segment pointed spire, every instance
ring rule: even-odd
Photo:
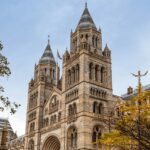
[[[50,44],[50,35],[48,35],[48,44]]]
[[[96,29],[95,23],[94,22],[91,16],[87,7],[87,1],[85,4],[85,8],[79,22],[77,28],[75,29],[82,28],[87,28],[91,27]]]
[[[110,51],[109,47],[108,46],[106,42],[106,45],[104,49],[104,51],[107,51],[105,50]]]
[[[85,8],[87,8],[87,2],[85,2]]]
[[[103,52],[104,56],[109,57],[111,57],[111,51],[108,46],[107,43],[106,45]]]
[[[40,63],[52,63],[56,64],[52,51],[50,44],[50,38],[49,40],[50,36],[48,34],[48,43],[42,56],[39,62]]]

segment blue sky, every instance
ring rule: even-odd
[[[14,130],[20,135],[24,133],[25,127],[25,120],[27,99],[28,87],[28,81],[33,77],[34,66],[38,61],[46,46],[48,33],[50,36],[51,46],[56,57],[57,48],[62,55],[67,46],[69,49],[69,39],[71,29],[74,30],[79,20],[84,8],[85,0],[25,0],[0,0],[0,39],[4,46],[4,54],[8,57],[12,74],[9,78],[0,79],[0,82],[6,89],[5,95],[9,97],[11,101],[16,101],[22,105],[17,114],[13,116],[9,115],[10,120]],[[137,80],[131,76],[131,73],[140,70],[144,72],[149,69],[149,73],[142,81],[144,85],[150,84],[150,1],[148,0],[88,0],[88,7],[91,14],[96,25],[102,29],[103,39],[103,48],[107,42],[109,47],[112,51],[112,60],[113,86],[114,94],[120,95],[126,93],[126,88],[130,85],[136,88]],[[0,116],[7,117],[7,113],[0,115]]]

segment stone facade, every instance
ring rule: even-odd
[[[26,132],[24,137],[22,137],[22,142],[19,142],[19,139],[16,139],[16,143],[20,143],[20,148],[15,148],[12,140],[9,144],[9,149],[12,150],[16,149],[33,150],[90,150],[103,149],[103,147],[96,142],[101,136],[102,133],[108,131],[108,126],[102,121],[109,112],[109,109],[112,108],[115,102],[115,98],[112,94],[112,81],[111,52],[107,45],[103,50],[102,45],[102,34],[100,29],[97,29],[86,5],[80,20],[74,32],[71,30],[70,41],[70,51],[66,50],[63,57],[62,79],[59,75],[59,68],[53,56],[51,47],[49,42],[39,62],[35,67],[35,71],[33,79],[29,82],[28,99],[26,122]]]
[[[0,118],[0,150],[7,150],[8,149],[7,146],[7,142],[13,140],[15,138],[17,138],[17,136],[14,132],[10,124],[8,119],[4,118]]]

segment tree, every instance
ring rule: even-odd
[[[0,110],[3,111],[5,110],[5,108],[9,109],[11,114],[14,114],[17,110],[20,105],[21,104],[18,104],[14,102],[13,103],[9,101],[8,97],[3,96],[4,90],[4,88],[1,84],[0,86],[0,101],[2,102],[2,106],[0,106]],[[0,77],[10,76],[11,72],[9,67],[9,63],[7,59],[4,55],[2,55],[3,46],[1,42],[0,43]]]
[[[118,117],[113,116],[114,127],[114,131],[111,132],[103,135],[102,139],[100,141],[101,143],[106,145],[110,145],[113,147],[118,147],[121,149],[126,150],[130,149],[141,150],[150,150],[150,92],[146,91],[142,91],[142,88],[141,83],[139,83],[138,88],[138,95],[127,101],[119,106],[120,109],[119,110],[121,115]]]
[[[115,130],[114,130],[109,133],[105,133],[100,141],[102,144],[106,146],[106,149],[108,146],[108,149],[114,148],[118,148],[122,150],[131,150],[131,148],[133,149],[137,147],[137,142],[132,140],[129,136],[122,135],[120,132],[121,131]]]

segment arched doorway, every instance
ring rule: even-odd
[[[57,137],[53,136],[50,136],[45,142],[43,146],[43,150],[60,150],[60,143]]]

